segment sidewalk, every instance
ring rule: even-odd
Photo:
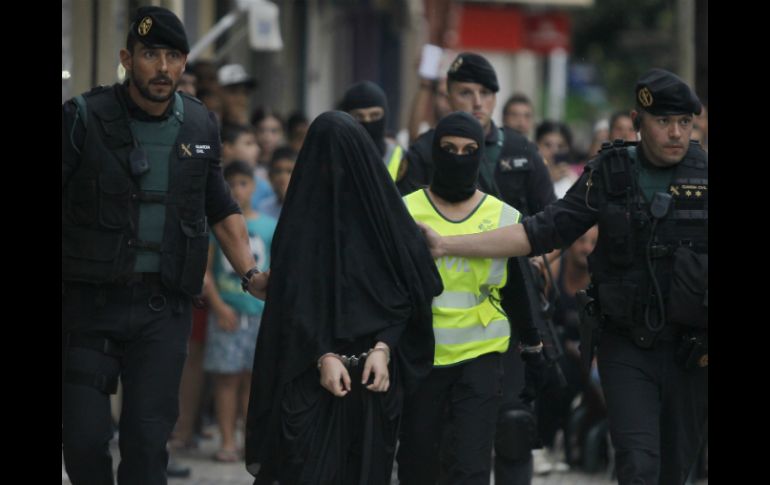
[[[169,485],[253,485],[253,477],[246,471],[243,463],[218,463],[211,458],[218,448],[218,437],[213,439],[200,441],[199,449],[185,452],[179,452],[172,454],[172,458],[180,464],[191,468],[191,476],[186,479],[168,479]],[[577,471],[572,471],[565,473],[553,473],[546,476],[534,478],[532,485],[612,485],[616,483],[603,472],[591,475]],[[116,438],[111,444],[114,465],[116,468],[119,458]],[[72,485],[66,477],[62,460],[62,485]],[[708,480],[701,480],[696,485],[708,485]],[[391,484],[397,484],[394,471],[394,479]],[[493,478],[490,485],[495,485]]]

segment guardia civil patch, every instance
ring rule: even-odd
[[[678,198],[691,199],[695,199],[704,197],[707,195],[708,187],[707,185],[697,184],[671,184],[668,190],[671,195]]]
[[[211,144],[203,143],[180,143],[178,147],[178,158],[182,159],[185,158],[211,158],[212,152],[212,148]]]
[[[511,171],[515,169],[519,169],[525,167],[528,163],[528,159],[524,158],[508,158],[499,160],[499,164],[502,172]]]

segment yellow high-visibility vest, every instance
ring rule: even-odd
[[[395,182],[397,178],[400,165],[403,155],[403,150],[400,145],[387,142],[387,150],[383,159],[386,163],[386,167],[393,181]]]
[[[444,286],[444,292],[434,298],[432,305],[435,346],[434,366],[448,366],[469,360],[488,353],[497,352],[504,353],[508,348],[511,332],[510,323],[500,307],[500,290],[507,282],[507,258],[466,258],[454,256],[444,256],[435,261]],[[470,215],[461,221],[449,221],[436,210],[424,189],[403,197],[408,209],[414,219],[427,224],[442,236],[461,235],[488,231],[519,222],[521,215],[517,210],[492,196],[486,195]]]

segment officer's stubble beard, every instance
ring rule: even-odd
[[[171,78],[163,75],[159,75],[149,80],[144,84],[137,82],[134,78],[132,70],[127,70],[127,76],[129,77],[130,83],[136,87],[142,97],[152,102],[161,103],[168,102],[178,89],[179,81],[173,82]],[[154,95],[150,92],[148,87],[151,82],[160,80],[164,80],[172,83],[172,88],[167,95],[159,96]]]

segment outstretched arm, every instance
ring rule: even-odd
[[[529,255],[531,251],[529,240],[522,224],[515,224],[482,233],[443,237],[423,223],[417,222],[426,237],[432,256],[438,258],[447,255],[453,255],[466,257],[499,258]]]

